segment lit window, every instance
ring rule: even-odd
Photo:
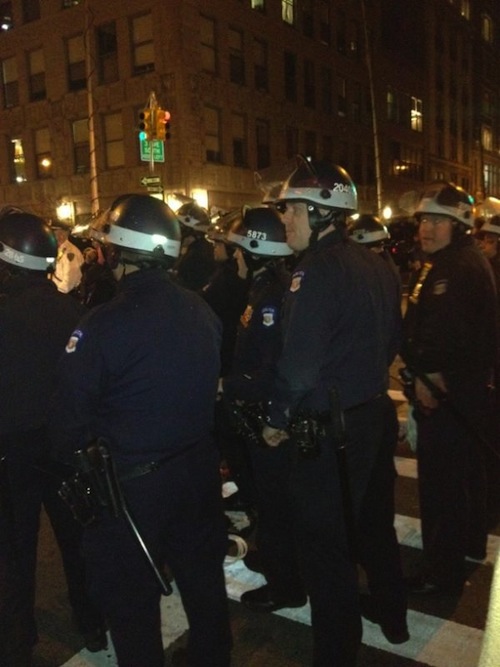
[[[460,12],[463,17],[467,19],[470,19],[470,0],[461,0],[460,8]]]
[[[251,0],[251,8],[256,10],[263,11],[265,10],[265,0]]]
[[[490,16],[484,13],[481,18],[481,29],[482,37],[484,41],[490,44],[493,42],[493,22]]]
[[[7,31],[13,27],[12,14],[12,2],[0,2],[0,30]]]
[[[50,133],[48,128],[42,128],[35,131],[34,139],[37,175],[39,179],[50,178],[52,175],[52,167],[53,167],[51,151]]]
[[[423,123],[422,104],[422,100],[415,97],[411,97],[411,107],[410,111],[411,121],[411,129],[419,132],[423,132]]]
[[[21,139],[12,139],[11,144],[12,167],[13,175],[13,180],[17,183],[21,183],[26,181],[25,158],[24,152]]]
[[[488,125],[483,125],[481,129],[481,142],[484,149],[489,151],[493,150],[493,136],[491,127],[487,126]]]
[[[293,25],[295,21],[295,0],[282,0],[282,20],[288,24]]]

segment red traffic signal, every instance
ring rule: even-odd
[[[171,115],[169,111],[161,109],[156,109],[156,139],[163,141],[166,139],[170,138],[170,121]]]

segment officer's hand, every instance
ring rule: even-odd
[[[419,408],[424,414],[436,409],[439,405],[439,401],[434,397],[431,391],[418,376],[415,380],[415,395],[417,404]],[[441,392],[446,393],[447,389],[443,378],[440,373],[431,373],[426,375],[429,379]]]
[[[277,429],[271,426],[265,425],[262,432],[262,437],[268,446],[272,447],[276,447],[289,438],[289,436],[287,432],[281,429]]]

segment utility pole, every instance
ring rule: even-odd
[[[85,12],[85,31],[84,35],[85,57],[87,92],[88,124],[89,133],[90,183],[91,212],[94,217],[100,210],[96,154],[95,127],[94,121],[95,117],[94,107],[93,88],[95,70],[94,69],[94,61],[92,57],[92,31],[94,23],[94,16],[90,6],[90,0],[85,0],[84,10]]]
[[[380,145],[378,127],[377,110],[373,70],[371,43],[366,12],[365,0],[360,0],[361,4],[365,47],[365,56],[368,75],[371,105],[374,155],[376,183],[377,203],[377,215],[381,215],[383,203],[383,188],[381,164],[380,151]]]

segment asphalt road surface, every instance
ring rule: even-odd
[[[460,599],[445,599],[438,597],[410,598],[409,625],[411,640],[395,647],[387,642],[376,625],[364,621],[363,643],[358,667],[476,667],[481,648],[494,562],[500,543],[500,525],[490,534],[487,558],[481,562],[469,561],[468,582]],[[259,585],[263,581],[260,575],[247,570],[241,560],[225,565],[235,645],[233,667],[308,667],[311,663],[310,607],[286,610],[264,616],[247,611],[239,602],[242,592]],[[67,600],[61,562],[47,519],[43,517],[39,549],[38,586],[36,607],[40,639],[35,651],[34,667],[112,667],[117,665],[112,649],[98,653],[91,653],[82,648],[83,642],[72,626],[70,609]],[[398,473],[396,500],[396,524],[405,570],[410,574],[415,569],[421,548],[421,541],[416,482],[416,468],[414,456],[407,442],[402,437],[396,457]],[[169,667],[172,650],[185,642],[187,625],[178,593],[162,599],[163,633],[166,659],[164,664]],[[403,431],[407,405],[401,399],[397,384],[392,381]]]

